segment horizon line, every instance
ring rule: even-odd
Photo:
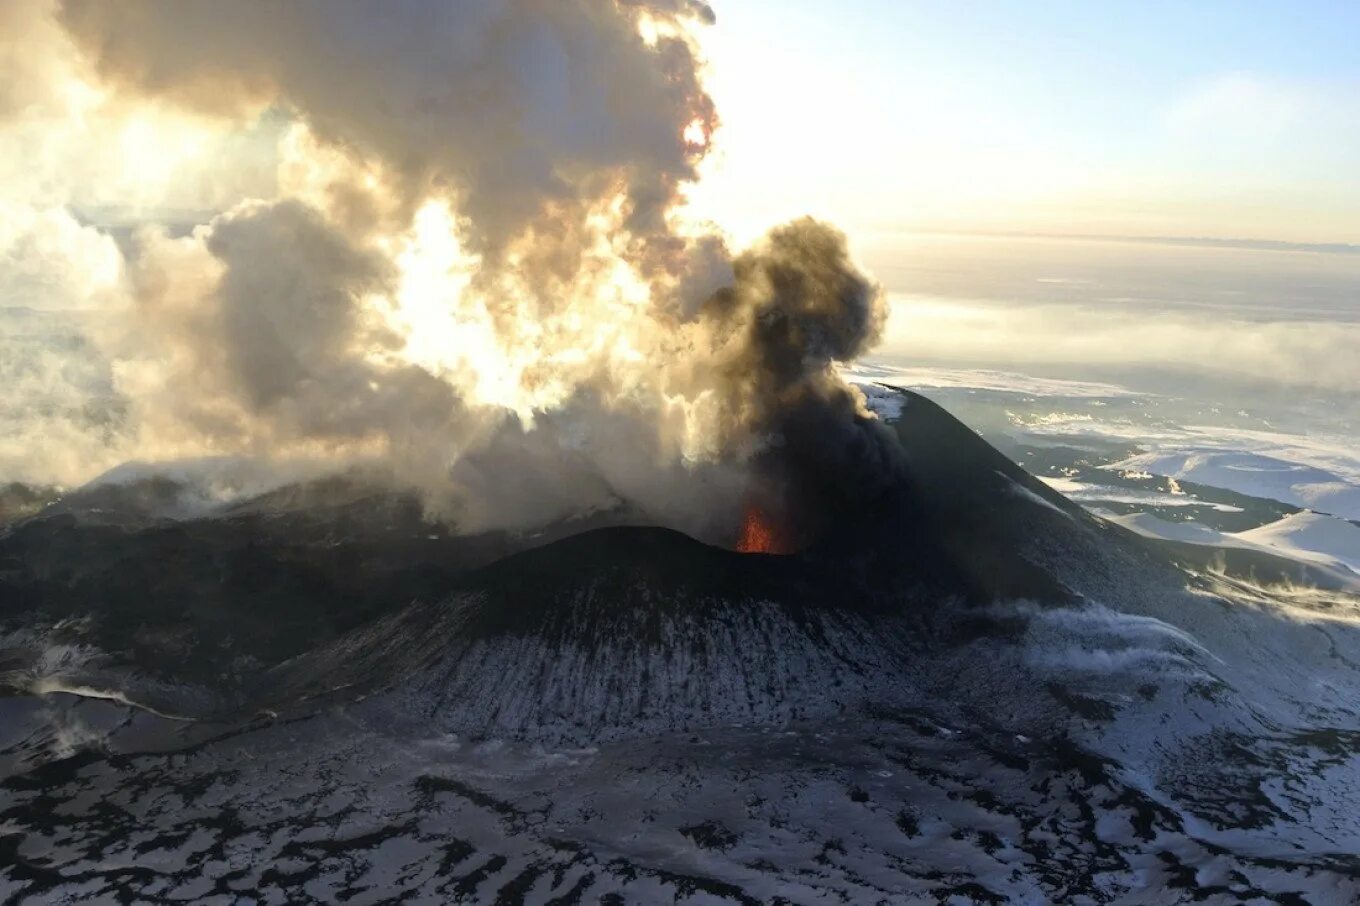
[[[1350,255],[1360,255],[1360,243],[1340,242],[1312,242],[1234,237],[1132,235],[1123,234],[1075,233],[1010,230],[926,229],[928,228],[888,230],[881,231],[923,235],[1062,240],[1220,248],[1262,251],[1297,252]]]

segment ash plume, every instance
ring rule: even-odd
[[[467,3],[211,2],[30,0],[32,15],[50,23],[56,70],[130,110],[178,111],[199,128],[235,136],[280,121],[275,184],[260,197],[244,196],[185,235],[145,225],[125,244],[118,299],[98,337],[127,410],[110,449],[141,459],[228,455],[326,463],[378,463],[400,484],[424,490],[431,512],[464,528],[528,527],[585,510],[625,505],[704,537],[720,537],[745,496],[755,495],[797,523],[807,539],[900,473],[894,446],[834,368],[868,351],[881,333],[886,310],[877,287],[857,270],[838,231],[808,219],[780,227],[750,250],[734,255],[720,236],[685,219],[684,196],[719,124],[691,29],[714,21],[711,9],[696,0],[479,0]]]
[[[717,336],[726,338],[718,369],[726,392],[732,433],[768,439],[752,459],[758,484],[751,490],[763,507],[781,509],[800,542],[812,541],[824,527],[881,496],[903,478],[900,448],[865,409],[862,394],[842,381],[834,365],[859,358],[878,341],[887,315],[881,292],[850,262],[845,237],[827,225],[808,218],[774,229],[763,243],[733,261],[734,283],[712,295],[700,312]]]

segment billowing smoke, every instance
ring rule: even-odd
[[[31,0],[30,13],[59,33],[66,74],[111,104],[177,111],[210,132],[277,136],[272,186],[259,197],[239,196],[222,212],[186,233],[146,224],[123,241],[122,299],[98,334],[126,409],[115,446],[123,455],[155,458],[229,454],[333,463],[379,463],[398,481],[425,491],[432,512],[465,527],[530,526],[585,510],[624,505],[705,536],[718,537],[751,494],[794,521],[809,540],[839,511],[896,479],[895,449],[834,370],[876,342],[886,312],[877,288],[856,270],[837,231],[807,219],[777,229],[753,249],[733,256],[719,236],[685,218],[684,197],[718,125],[691,30],[714,19],[698,0],[471,0],[467,2],[218,2]]]
[[[735,258],[733,284],[710,296],[700,313],[716,333],[729,338],[718,365],[727,397],[730,435],[741,432],[763,441],[753,459],[757,483],[750,491],[763,509],[779,509],[793,547],[814,539],[832,522],[884,496],[884,491],[903,479],[899,449],[865,408],[858,390],[846,385],[835,372],[835,363],[852,361],[868,351],[879,338],[887,313],[880,293],[850,262],[844,237],[828,226],[806,219],[773,230],[762,245]]]
[[[215,220],[210,229],[181,241],[149,233],[131,271],[134,333],[118,339],[129,346],[127,362],[145,348],[156,354],[135,393],[152,417],[164,419],[217,446],[259,445],[266,450],[313,442],[325,445],[387,444],[404,447],[449,436],[465,418],[460,401],[450,384],[394,355],[401,345],[400,336],[361,303],[368,296],[390,290],[393,279],[391,262],[329,227],[316,211],[292,199],[269,204],[243,205]]]
[[[674,254],[666,217],[681,183],[691,179],[716,120],[711,102],[701,87],[692,43],[679,33],[643,40],[640,25],[672,31],[688,18],[712,18],[707,6],[690,0],[567,0],[475,0],[453,3],[402,0],[380,3],[303,0],[294,3],[134,0],[114,6],[95,0],[64,0],[60,19],[108,83],[224,115],[251,115],[274,105],[301,119],[321,142],[340,148],[359,162],[379,163],[384,192],[350,181],[329,187],[348,229],[402,224],[428,198],[448,194],[456,197],[461,238],[470,251],[497,265],[514,255],[518,272],[547,289],[574,281],[593,238],[588,216],[610,206],[639,253],[666,261]]]

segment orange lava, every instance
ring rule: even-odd
[[[736,546],[737,552],[750,553],[785,554],[792,552],[790,547],[774,521],[766,511],[752,503],[748,503],[745,509],[741,531]]]

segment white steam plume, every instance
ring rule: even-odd
[[[877,288],[855,271],[839,234],[810,220],[788,225],[742,256],[683,220],[683,195],[718,123],[689,29],[714,17],[696,0],[476,0],[472,2],[202,2],[65,0],[56,7],[34,0],[19,5],[60,66],[32,57],[0,59],[27,87],[0,98],[10,128],[36,108],[49,110],[48,128],[74,121],[59,99],[76,85],[103,118],[181,123],[212,158],[241,137],[275,135],[273,176],[237,193],[226,210],[186,234],[148,225],[127,239],[98,343],[111,357],[110,382],[126,409],[104,438],[104,456],[156,458],[226,454],[343,462],[378,460],[461,526],[528,525],[585,508],[627,501],[666,521],[694,528],[704,512],[727,515],[752,464],[789,485],[791,467],[765,468],[774,449],[822,470],[866,423],[860,398],[836,378],[832,365],[861,354],[881,333],[884,309]],[[217,196],[234,182],[210,166],[184,166]],[[91,151],[88,130],[66,144]],[[71,204],[70,189],[52,194],[51,205]]]

